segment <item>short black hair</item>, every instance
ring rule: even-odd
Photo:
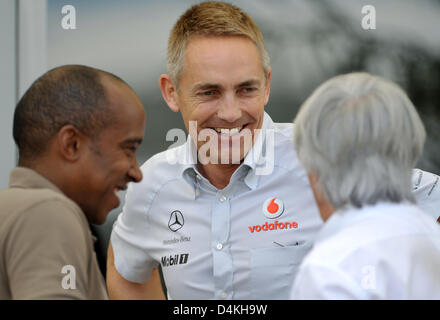
[[[44,74],[33,83],[20,100],[15,108],[13,126],[13,138],[19,150],[19,159],[33,159],[45,151],[49,141],[63,126],[70,124],[74,126],[80,131],[92,138],[98,135],[103,128],[109,125],[113,117],[109,109],[106,90],[101,81],[103,76],[107,76],[122,83],[126,84],[122,79],[110,73],[97,69],[80,65],[65,65],[51,70]]]

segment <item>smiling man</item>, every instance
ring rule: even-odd
[[[223,36],[195,35],[188,42],[186,49],[184,68],[173,82],[171,75],[161,75],[159,82],[165,100],[174,112],[180,111],[185,124],[189,132],[191,123],[196,127],[196,135],[191,136],[197,146],[199,160],[203,165],[199,166],[200,173],[208,179],[217,189],[224,189],[228,184],[231,176],[251,147],[258,129],[262,127],[264,116],[264,108],[269,100],[271,68],[262,66],[260,53],[252,40],[244,36],[227,35]],[[233,153],[238,155],[238,161],[233,161]],[[208,152],[203,153],[204,145],[211,147],[204,149]]]
[[[107,280],[110,298],[163,298],[155,270],[161,264],[169,299],[272,299],[287,298],[296,267],[310,247],[310,238],[322,224],[305,173],[300,167],[291,146],[291,124],[275,124],[264,110],[268,102],[270,91],[271,70],[262,35],[253,20],[239,8],[222,2],[204,2],[194,6],[182,15],[171,31],[168,48],[168,73],[160,76],[159,83],[164,99],[173,111],[180,112],[190,137],[184,145],[156,155],[143,165],[144,182],[128,189],[125,206],[113,230],[108,257]],[[260,167],[270,167],[268,174],[261,174]]]
[[[108,257],[107,280],[110,298],[130,298],[134,299],[163,298],[156,268],[161,265],[169,299],[287,299],[298,267],[306,253],[310,250],[313,238],[323,224],[305,173],[292,147],[292,124],[274,123],[264,109],[268,101],[270,92],[271,70],[262,35],[253,20],[238,7],[221,2],[203,2],[192,7],[183,14],[172,29],[168,44],[168,74],[160,75],[159,84],[165,101],[173,111],[180,112],[190,136],[184,145],[153,156],[141,167],[144,177],[143,182],[129,187],[124,208],[113,229]]]
[[[108,299],[104,280],[97,264],[89,223],[100,224],[104,222],[109,211],[119,206],[118,190],[126,189],[129,182],[139,182],[143,177],[136,161],[136,151],[144,136],[145,116],[141,102],[127,84],[112,74],[85,66],[72,65],[59,67],[49,71],[34,82],[18,103],[14,115],[13,136],[19,150],[19,164],[11,173],[9,188],[0,191],[0,252],[0,299]]]

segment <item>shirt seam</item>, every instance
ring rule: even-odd
[[[175,177],[170,179],[169,179],[164,182],[160,185],[159,186],[155,192],[154,190],[153,196],[152,196],[150,201],[144,206],[148,225],[149,226],[151,225],[150,214],[151,207],[153,206],[153,202],[154,202],[158,195],[165,186],[166,185],[171,182],[174,181],[180,181],[184,178]]]

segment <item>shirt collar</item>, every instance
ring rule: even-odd
[[[263,123],[257,138],[253,146],[249,151],[245,157],[242,165],[250,168],[250,169],[244,180],[248,187],[253,190],[257,188],[259,180],[260,175],[258,172],[259,168],[266,166],[266,161],[268,161],[268,157],[266,157],[268,149],[267,140],[266,138],[269,130],[273,130],[274,126],[273,122],[269,115],[265,111],[264,113]]]
[[[181,149],[177,154],[177,161],[181,161],[180,173],[182,177],[193,189],[193,193],[192,195],[194,200],[196,199],[198,192],[198,180],[201,176],[196,167],[197,161],[197,150],[195,145],[190,135],[188,135],[186,142]]]
[[[266,157],[265,156],[267,147],[266,142],[267,141],[266,136],[268,130],[273,130],[274,126],[273,121],[265,111],[264,114],[263,123],[257,138],[254,144],[245,157],[241,166],[236,170],[247,170],[242,168],[247,166],[248,170],[244,181],[249,188],[253,190],[257,188],[259,180],[258,168],[265,166]],[[188,134],[187,140],[180,152],[177,155],[181,162],[180,172],[183,178],[186,182],[194,187],[194,197],[196,199],[199,180],[204,179],[202,175],[198,171],[196,166],[197,162],[197,150],[194,142]]]

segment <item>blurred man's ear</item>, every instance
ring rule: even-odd
[[[70,161],[75,161],[79,159],[81,149],[83,146],[85,137],[75,126],[71,125],[65,125],[59,130],[57,134],[57,138],[56,142],[58,147],[58,151],[65,160]]]
[[[307,174],[310,184],[311,188],[313,192],[316,203],[320,212],[320,214],[324,222],[328,220],[328,219],[333,213],[335,211],[331,204],[327,201],[323,193],[318,184],[318,176],[312,173],[308,172]]]
[[[165,74],[162,74],[159,79],[159,86],[161,90],[163,98],[173,112],[178,112],[179,110],[178,104],[177,101],[177,91],[169,75]]]

